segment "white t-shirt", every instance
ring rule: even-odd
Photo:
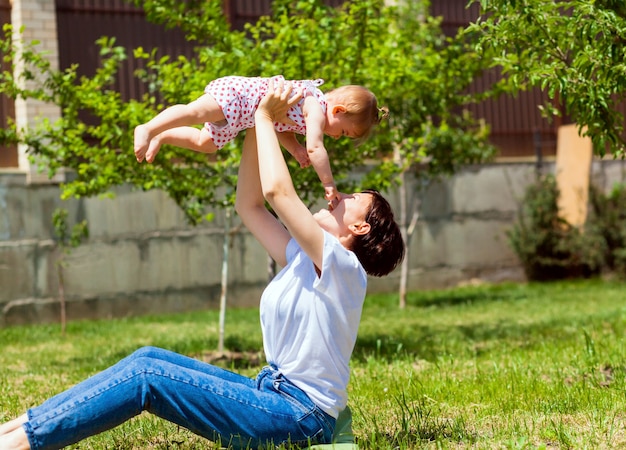
[[[321,277],[317,276],[313,262],[293,238],[289,243],[286,252],[287,264],[268,285],[261,298],[260,311],[265,354],[269,363],[274,365],[293,383],[308,394],[311,399],[326,413],[336,418],[347,402],[347,386],[350,374],[349,362],[356,340],[367,284],[367,276],[355,254],[344,247],[334,236],[324,231],[324,245]]]

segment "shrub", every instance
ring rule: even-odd
[[[602,269],[606,253],[606,242],[593,223],[582,230],[571,225],[559,216],[558,203],[559,192],[554,175],[545,175],[538,178],[536,183],[529,186],[525,194],[517,223],[507,233],[511,246],[522,262],[527,278],[534,281],[544,281],[571,278],[588,277],[598,274]]]
[[[591,208],[589,221],[593,223],[606,242],[605,255],[604,257],[606,268],[622,276],[626,276],[626,184],[616,184],[607,196],[598,188],[591,186],[590,193],[590,202]]]

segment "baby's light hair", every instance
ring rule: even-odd
[[[378,103],[375,95],[368,89],[359,85],[345,85],[332,90],[333,95],[337,102],[342,104],[346,108],[346,112],[355,127],[356,134],[355,143],[358,145],[368,138],[374,126],[379,124],[382,120],[387,118],[389,114],[388,108],[384,107],[378,107]]]

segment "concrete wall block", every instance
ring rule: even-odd
[[[0,305],[13,299],[27,297],[35,296],[35,286],[33,282],[36,272],[36,268],[33,263],[34,255],[37,250],[37,242],[33,240],[10,243],[4,243],[0,245]]]
[[[164,193],[160,191],[152,191],[144,192],[121,188],[115,190],[115,198],[92,198],[84,200],[84,217],[88,222],[91,236],[95,238],[114,236],[126,233],[132,233],[137,234],[146,233],[156,230],[165,230],[191,227],[185,222],[183,214],[175,203]]]
[[[67,304],[68,320],[95,319],[102,319],[128,317],[155,314],[163,314],[208,309],[215,309],[219,307],[219,297],[220,289],[218,285],[204,288],[193,289],[147,292],[130,292],[126,295],[122,294],[87,298],[75,298]],[[54,321],[54,316],[50,318]]]
[[[221,286],[210,286],[193,289],[147,292],[129,292],[128,295],[123,294],[93,297],[66,297],[66,310],[67,320],[95,320],[157,314],[164,314],[209,309],[218,309],[220,304]],[[60,304],[58,298],[25,298],[2,305],[2,313],[0,317],[0,327],[22,325],[37,323],[58,323],[60,319]],[[258,306],[263,287],[262,285],[237,284],[228,286],[226,307],[228,316],[228,309],[254,307]]]
[[[71,206],[72,202],[62,202],[59,198],[58,186],[41,186],[34,188],[27,188],[24,183],[19,187],[5,184],[0,181],[0,240],[45,239],[53,238],[52,214],[56,208]]]
[[[511,225],[500,222],[471,219],[466,219],[461,222],[453,222],[446,226],[444,239],[447,243],[446,248],[448,252],[445,258],[449,266],[467,267],[499,265],[503,263],[508,264],[518,264],[517,257],[509,247],[505,232]]]
[[[484,220],[468,217],[453,221],[443,221],[431,223],[421,223],[416,227],[415,236],[411,239],[410,267],[422,267],[429,268],[440,267],[469,266],[514,265],[518,263],[515,255],[508,245],[506,231],[513,225],[509,222],[494,220]]]
[[[420,193],[421,200],[420,209],[420,221],[435,221],[447,218],[452,214],[452,203],[450,197],[450,187],[444,180],[429,185],[425,190]],[[399,214],[398,210],[395,214]],[[393,203],[396,205],[399,203]]]
[[[221,278],[219,268],[221,263],[216,265],[215,261],[221,261],[222,253],[221,244],[211,235],[201,234],[184,236],[168,235],[155,237],[148,239],[128,239],[109,242],[96,242],[84,244],[72,250],[67,257],[67,265],[65,269],[66,291],[78,296],[91,296],[104,294],[175,289],[180,289],[191,286],[205,286],[219,283]]]
[[[34,280],[35,284],[35,295],[38,297],[56,297],[59,293],[59,276],[58,274],[59,254],[56,243],[51,240],[43,240],[38,242],[37,251],[34,256],[34,260],[36,267],[36,271]]]
[[[368,277],[368,285],[367,289],[368,293],[396,293],[399,291],[400,281],[400,270],[399,268],[387,276],[383,277]]]
[[[522,197],[526,185],[535,178],[534,168],[528,165],[511,164],[503,165],[496,165],[479,166],[474,170],[468,170],[460,173],[451,180],[451,198],[454,199],[452,210],[455,214],[479,214],[491,211],[506,212],[516,212],[518,199]]]
[[[265,250],[247,230],[243,229],[243,233],[238,236],[236,240],[236,245],[232,253],[239,253],[240,266],[242,269],[242,273],[238,274],[245,283],[263,282],[268,280],[269,266],[269,258],[268,254]],[[276,271],[278,272],[281,268],[277,266]]]
[[[58,187],[52,185],[51,187],[31,189],[28,190],[25,197],[25,206],[28,208],[23,212],[26,236],[31,236],[48,239],[55,238],[55,233],[52,220],[54,211],[59,208],[71,208],[73,202],[63,202],[59,197]]]
[[[222,237],[217,235],[198,234],[200,235],[179,236],[170,240],[150,240],[149,253],[142,261],[144,267],[143,272],[147,268],[157,274],[156,281],[161,288],[166,282],[168,287],[181,288],[185,286],[203,286],[220,283],[221,277],[221,268],[223,256],[222,249]]]
[[[64,276],[65,282],[65,290],[68,295],[82,297],[104,295],[125,290],[134,290],[143,288],[138,276],[140,256],[137,246],[128,240],[115,243],[107,243],[101,242],[87,243],[73,249],[65,258]]]
[[[30,230],[33,224],[27,223],[26,217],[28,213],[27,210],[30,206],[26,199],[27,193],[25,189],[17,187],[8,186],[3,183],[0,186],[0,207],[2,210],[0,213],[0,229],[1,231],[0,238],[7,241],[12,240],[19,240],[31,238],[35,238],[35,236]]]
[[[11,300],[32,297],[44,297],[56,295],[57,290],[55,266],[54,245],[52,241],[23,240],[19,241],[5,242],[0,244],[0,304]]]
[[[622,184],[626,182],[626,160],[616,160],[614,161],[604,161],[601,165],[596,162],[592,163],[591,172],[591,184],[601,189],[608,194],[613,189],[616,184]]]
[[[462,269],[449,267],[435,267],[437,268],[427,269],[422,268],[415,270],[411,270],[409,274],[408,290],[425,290],[441,288],[441,286],[454,286],[464,279],[464,274]]]
[[[0,317],[0,326],[24,325],[38,323],[55,323],[60,321],[60,308],[57,298],[26,298],[13,301],[7,304],[3,305],[2,314]]]
[[[9,207],[8,200],[9,187],[5,185],[0,184],[0,242],[5,241],[10,239],[12,234],[16,234],[17,230],[13,231],[12,224],[13,222]]]

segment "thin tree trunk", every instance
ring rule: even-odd
[[[408,238],[406,216],[407,218],[407,202],[406,195],[407,197],[406,180],[406,172],[402,172],[401,177],[401,182],[399,188],[399,193],[400,197],[399,201],[400,205],[400,215],[399,219],[401,227],[401,232],[403,240],[405,244],[405,257],[401,264],[401,268],[399,292],[399,308],[403,310],[406,306],[406,295],[408,280],[409,258],[409,253]]]
[[[65,336],[66,332],[66,321],[67,323],[66,314],[66,304],[64,283],[63,268],[63,257],[61,256],[57,263],[58,288],[60,308],[61,334]]]
[[[226,311],[227,288],[228,282],[228,269],[229,255],[231,236],[231,222],[232,208],[228,207],[225,210],[225,217],[224,234],[221,285],[220,308],[219,325],[218,352],[224,352],[225,319]]]
[[[399,208],[398,221],[400,225],[401,232],[405,246],[405,257],[400,267],[399,300],[399,308],[402,309],[406,308],[406,299],[410,261],[410,242],[419,218],[419,210],[421,206],[421,196],[424,191],[423,185],[418,189],[409,205],[409,195],[406,185],[406,169],[400,174],[399,197]],[[400,166],[402,163],[399,146],[394,146],[394,161]],[[410,221],[406,220],[410,213],[411,215]]]

